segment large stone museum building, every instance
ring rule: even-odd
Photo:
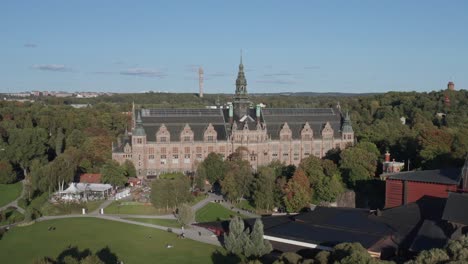
[[[331,149],[336,148],[342,149],[354,144],[354,134],[348,113],[345,117],[339,108],[264,108],[259,105],[254,106],[249,100],[247,89],[247,83],[244,73],[244,67],[241,61],[237,78],[235,95],[232,102],[225,107],[214,109],[133,109],[132,116],[132,130],[124,135],[124,139],[117,144],[113,146],[112,158],[120,163],[129,160],[134,163],[138,176],[152,178],[163,172],[170,172],[174,171],[187,172],[195,171],[198,163],[202,161],[211,152],[219,153],[226,158],[240,147],[243,147],[244,157],[249,160],[253,168],[278,160],[287,164],[298,165],[301,160],[311,155],[322,157]]]

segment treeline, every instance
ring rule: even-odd
[[[348,189],[353,190],[368,198],[364,206],[382,207],[382,197],[373,200],[372,193],[380,191],[374,188],[373,183],[377,170],[378,150],[374,143],[362,142],[341,152],[337,150],[332,151],[323,159],[311,156],[301,161],[299,166],[286,165],[277,161],[273,162],[266,166],[259,167],[257,171],[253,171],[248,161],[243,157],[248,155],[248,151],[243,148],[239,148],[224,161],[220,154],[210,153],[204,161],[199,164],[194,183],[203,190],[205,179],[212,184],[220,183],[221,191],[231,202],[238,202],[242,199],[248,199],[257,210],[270,212],[275,209],[282,209],[288,212],[297,212],[309,206],[310,203],[319,204],[336,202],[339,197]],[[374,204],[368,204],[371,199]]]
[[[9,183],[23,178],[27,179],[27,187],[28,199],[46,192],[49,193],[59,189],[73,180],[75,176],[81,173],[99,173],[111,159],[111,146],[117,135],[121,134],[127,125],[129,117],[121,113],[117,106],[110,104],[98,104],[90,108],[77,109],[64,105],[51,105],[39,103],[0,102],[0,165],[2,169],[0,175],[0,183]],[[131,174],[131,168],[124,173]]]
[[[382,154],[388,149],[398,161],[404,161],[409,164],[410,169],[421,168],[438,168],[444,166],[460,166],[468,149],[468,90],[458,91],[406,92],[390,92],[383,94],[347,96],[321,96],[255,95],[250,98],[254,104],[263,103],[270,107],[298,108],[323,107],[335,107],[339,104],[342,111],[350,111],[353,126],[357,139],[374,143]],[[222,94],[207,94],[201,99],[195,94],[145,93],[143,94],[120,94],[83,99],[75,98],[43,98],[48,104],[91,103],[91,104],[108,103],[118,104],[121,111],[128,111],[133,101],[140,107],[172,108],[197,108],[224,103],[232,100],[232,95]],[[451,103],[446,104],[446,96]]]

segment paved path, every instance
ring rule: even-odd
[[[53,216],[46,216],[38,218],[36,221],[39,222],[58,219],[77,218],[96,218],[114,221],[143,226],[157,229],[167,231],[168,227],[152,224],[139,222],[121,218],[111,215],[91,215],[75,215]],[[191,228],[183,230],[179,228],[171,228],[173,233],[177,234],[181,234],[183,232],[185,237],[189,239],[218,246],[222,246],[221,245],[217,237],[215,236],[209,231],[203,228],[195,226],[191,226]]]
[[[110,199],[109,200],[105,200],[98,208],[91,212],[89,212],[89,214],[93,214],[95,215],[99,214],[99,212],[101,208],[105,208],[111,204],[111,203],[115,201]]]
[[[2,211],[7,208],[10,207],[15,207],[17,210],[18,211],[23,214],[25,213],[25,210],[22,208],[18,206],[18,200],[22,198],[25,192],[25,180],[22,180],[22,191],[19,197],[13,201],[2,207],[0,207],[0,211]]]

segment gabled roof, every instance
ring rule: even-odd
[[[454,193],[449,193],[449,194],[443,214],[442,219],[457,224],[468,225],[468,194]]]
[[[429,250],[435,248],[441,248],[445,246],[449,238],[445,233],[444,226],[442,221],[434,222],[436,221],[425,220],[422,225],[418,232],[409,249],[414,252],[419,252],[425,250]]]
[[[86,174],[82,174],[81,173],[79,182],[82,183],[101,183],[101,174],[97,174],[85,173]]]
[[[429,170],[404,172],[402,172],[390,175],[387,179],[396,180],[402,180],[420,182],[434,183],[450,185],[459,185],[461,178],[461,168],[447,168],[449,169]]]

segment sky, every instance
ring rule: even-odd
[[[205,73],[205,93],[234,93],[241,48],[249,93],[280,92],[334,92],[357,93],[399,91],[428,91],[445,89],[448,81],[454,81],[456,89],[468,89],[468,1],[397,0],[391,1],[273,1],[218,1],[177,1],[120,1],[116,0],[42,1],[3,0],[0,4],[0,92],[15,92],[36,90],[133,92],[158,91],[194,93],[198,91],[198,67],[202,66]]]

